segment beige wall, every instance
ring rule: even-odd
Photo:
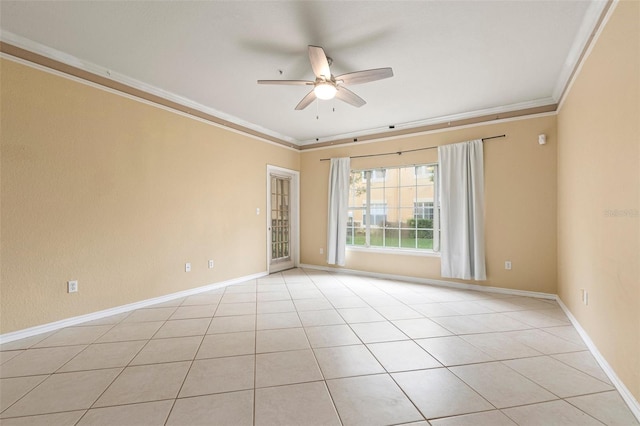
[[[392,152],[464,141],[481,137],[506,134],[506,138],[490,140],[485,143],[486,249],[488,280],[480,284],[507,288],[556,294],[556,117],[552,115],[423,135],[364,144],[338,147],[301,153],[301,263],[326,266],[325,254],[320,254],[320,248],[326,249],[327,189],[329,161],[318,161],[325,158]],[[345,268],[422,278],[441,279],[439,257],[429,257],[348,251]],[[437,150],[428,150],[406,154],[352,160],[352,169],[437,162]],[[544,147],[538,144],[539,133],[547,133],[548,143]],[[514,268],[510,271],[504,270],[504,260],[511,260]]]
[[[558,150],[558,267],[559,295],[587,332],[605,358],[636,398],[640,400],[640,133],[640,1],[621,1],[616,8],[574,83],[558,116],[559,145]],[[580,289],[586,289],[590,297],[587,307],[581,301]]]
[[[130,99],[7,60],[1,60],[1,232],[1,334],[33,326],[251,274],[266,271],[265,215],[256,215],[256,207],[266,210],[266,164],[299,170],[299,153],[269,144]],[[66,281],[77,278],[80,292],[70,295],[66,293]],[[215,259],[215,269],[207,269],[207,259]],[[192,272],[184,273],[185,262],[192,262]]]

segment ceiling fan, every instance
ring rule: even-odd
[[[317,99],[327,100],[335,97],[347,103],[356,107],[360,107],[367,103],[363,99],[350,90],[344,85],[360,84],[387,78],[394,76],[391,67],[358,71],[335,76],[331,74],[330,66],[332,62],[331,58],[327,57],[322,47],[314,46],[309,45],[308,52],[311,66],[316,77],[315,81],[299,80],[258,80],[258,84],[295,85],[304,85],[313,86],[313,88],[298,104],[294,109],[301,110],[305,108]]]

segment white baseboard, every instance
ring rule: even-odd
[[[556,299],[558,303],[571,322],[574,327],[581,337],[591,353],[610,380],[628,406],[635,417],[640,423],[640,404],[620,379],[613,369],[599,351],[596,346],[587,333],[582,327],[567,307],[558,296]]]
[[[189,296],[241,283],[268,275],[267,271],[254,274],[203,286],[137,302],[91,313],[37,326],[0,335],[0,344],[17,340],[79,324],[126,312],[156,304],[167,302],[175,299]]]
[[[391,279],[401,281],[433,285],[452,288],[487,292],[520,296],[539,298],[552,300],[556,300],[556,295],[549,293],[520,290],[495,287],[472,284],[454,282],[450,281],[415,277],[400,275],[371,272],[365,271],[308,264],[300,264],[299,267],[302,268],[349,274],[366,276],[383,279]]]

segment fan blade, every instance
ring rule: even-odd
[[[383,79],[388,78],[393,76],[392,68],[381,68],[377,69],[373,69],[343,74],[335,78],[337,82],[341,80],[343,84],[347,85],[360,84]]]
[[[309,45],[308,50],[309,56],[312,68],[315,75],[320,78],[323,77],[326,79],[330,79],[331,75],[329,64],[325,53],[322,47],[314,46]]]
[[[338,89],[336,93],[336,98],[337,98],[351,105],[356,107],[360,107],[366,104],[366,101],[365,101],[353,92],[346,88],[342,86],[338,86]]]
[[[299,80],[258,80],[257,83],[260,84],[284,85],[312,85],[315,83],[311,81]]]
[[[316,96],[314,90],[312,90],[303,98],[295,108],[295,110],[303,110],[315,100],[316,100]]]

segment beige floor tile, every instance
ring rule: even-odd
[[[361,295],[362,298],[367,304],[376,309],[380,307],[401,307],[405,306],[403,303],[392,297],[383,293],[381,294],[372,294],[374,295],[365,294]]]
[[[173,400],[167,400],[163,401],[159,401],[110,407],[98,408],[90,409],[82,418],[77,426],[101,426],[124,425],[147,426],[159,426],[164,425],[173,405]]]
[[[413,339],[437,337],[447,336],[452,334],[451,332],[428,318],[423,318],[419,319],[414,319],[398,320],[391,322],[407,335]]]
[[[279,301],[273,301],[257,302],[257,313],[260,314],[274,313],[295,312],[296,310],[294,303],[290,300],[283,300]]]
[[[493,330],[489,327],[476,321],[470,316],[456,315],[458,316],[434,317],[431,320],[453,333],[460,335],[465,334],[483,333],[492,332]]]
[[[161,308],[149,308],[139,309],[132,312],[121,323],[138,322],[161,321],[166,320],[176,311],[177,307],[163,307]]]
[[[299,350],[292,351],[262,354],[256,355],[256,388],[273,386],[322,380],[323,376],[319,368],[313,353],[311,350]]]
[[[0,345],[0,351],[7,351],[16,350],[27,349],[31,347],[41,341],[53,334],[55,331],[44,333],[10,342],[4,343]]]
[[[361,323],[350,325],[353,330],[364,343],[371,343],[402,340],[408,340],[409,338],[390,322]]]
[[[345,297],[331,298],[327,297],[333,306],[337,309],[349,308],[353,308],[368,307],[367,303],[358,296],[351,296],[349,297]]]
[[[347,323],[375,322],[386,321],[386,319],[375,310],[369,307],[364,307],[362,308],[348,308],[338,309],[339,314],[344,318]]]
[[[25,351],[26,350],[15,350],[11,351],[0,351],[0,365],[1,365],[18,355],[19,355]]]
[[[201,395],[227,392],[250,389],[254,388],[254,379],[255,355],[247,355],[225,358],[219,358],[200,360],[194,361],[180,393],[180,398]]]
[[[32,346],[32,348],[36,348],[60,346],[85,345],[92,343],[107,332],[114,326],[111,325],[102,325],[98,326],[67,327],[59,330],[50,336],[38,343]]]
[[[538,329],[530,329],[532,330],[515,331],[508,334],[513,337],[518,341],[544,354],[553,354],[569,352],[574,352],[584,350],[586,346],[576,344],[550,334]]]
[[[535,403],[557,399],[558,397],[501,363],[500,362],[489,363],[450,367],[451,371],[497,408],[502,408]]]
[[[357,345],[353,346],[343,346],[313,349],[323,374],[326,379],[365,375],[378,374],[386,372],[380,364],[364,345]]]
[[[328,325],[330,326],[309,327],[305,329],[310,343],[313,348],[328,347],[361,344],[360,340],[348,325]]]
[[[497,332],[532,329],[532,326],[522,322],[504,313],[491,313],[487,314],[469,315],[469,318],[489,328],[493,331]]]
[[[32,375],[50,374],[56,371],[62,366],[83,350],[86,346],[83,345],[79,346],[68,346],[47,348],[29,349],[8,361],[0,366],[0,377],[2,378]]]
[[[302,384],[256,389],[256,426],[285,425],[341,425],[340,421],[326,386],[323,382],[313,382]]]
[[[558,360],[591,376],[607,384],[611,384],[611,381],[602,369],[593,356],[589,351],[582,351],[570,353],[552,355],[553,358]]]
[[[62,367],[58,372],[64,372],[88,370],[107,368],[126,367],[129,363],[144,346],[147,341],[128,341],[126,342],[102,343],[90,345]]]
[[[256,315],[247,315],[243,316],[223,317],[214,317],[211,321],[207,334],[229,333],[247,331],[254,331],[256,328]]]
[[[460,314],[458,312],[448,307],[441,303],[423,303],[419,304],[414,304],[410,307],[424,316],[431,318],[446,316],[457,316]]]
[[[544,328],[542,330],[555,336],[566,340],[578,345],[586,346],[583,341],[579,334],[572,325],[565,325],[561,326]]]
[[[558,400],[548,402],[506,409],[502,411],[520,426],[536,426],[543,425],[566,426],[591,426],[602,425],[602,423],[564,401]]]
[[[207,335],[202,342],[196,358],[198,359],[213,358],[241,355],[249,355],[255,353],[255,331],[245,332]]]
[[[395,372],[435,368],[442,367],[439,362],[413,341],[398,341],[394,342],[388,342],[368,344],[368,348],[388,372]]]
[[[554,316],[545,315],[544,311],[538,310],[519,310],[512,312],[505,312],[506,315],[521,322],[533,327],[538,327],[540,328],[545,327],[566,326],[569,321],[565,320],[552,317]]]
[[[461,301],[457,302],[444,302],[442,305],[455,311],[462,315],[469,315],[489,313],[493,313],[494,311],[487,307],[481,305],[474,301]]]
[[[131,362],[132,365],[154,364],[193,360],[203,339],[203,336],[189,336],[187,337],[171,338],[150,340]]]
[[[470,343],[497,360],[502,360],[529,357],[542,355],[542,353],[530,347],[519,342],[511,335],[507,333],[488,333],[484,334],[478,334],[461,336],[466,342]]]
[[[174,398],[176,397],[190,366],[190,362],[178,362],[172,363],[135,366],[127,367],[114,382],[104,393],[95,404],[94,407],[102,407],[115,405],[128,404]]]
[[[241,426],[253,426],[253,391],[249,390],[244,391],[177,399],[166,426],[208,426],[214,423],[218,425]]]
[[[265,283],[258,281],[257,290],[258,293],[265,292],[277,292],[288,291],[283,279],[278,282],[274,281],[267,283]]]
[[[220,303],[223,296],[223,293],[203,293],[186,297],[180,306],[207,305],[214,305]]]
[[[316,288],[310,289],[304,289],[293,287],[289,287],[289,291],[292,299],[295,300],[300,300],[315,299],[322,298],[323,296],[322,292]]]
[[[548,356],[503,361],[503,363],[551,392],[563,398],[606,391],[613,390],[613,387]]]
[[[172,320],[184,319],[199,318],[209,318],[213,317],[216,310],[218,306],[217,304],[209,304],[207,305],[202,305],[182,306],[178,307],[169,319]]]
[[[423,317],[423,315],[416,311],[404,305],[397,306],[386,306],[376,307],[375,309],[388,320],[414,319]]]
[[[432,420],[430,422],[432,426],[516,426],[518,425],[501,412],[497,410],[489,411],[445,418]]]
[[[298,313],[303,325],[306,327],[319,326],[332,325],[345,324],[344,320],[335,309],[330,309],[328,310],[322,310],[300,311]]]
[[[0,379],[0,412],[2,412],[21,398],[47,378],[49,375],[40,375],[38,376],[33,376],[10,378]]]
[[[150,339],[164,323],[163,321],[157,321],[153,322],[133,323],[122,323],[118,324],[97,340],[96,343],[101,343],[125,341],[140,340]]]
[[[457,336],[449,336],[445,337],[415,340],[418,344],[445,366],[450,366],[475,363],[494,361],[494,359],[476,347]]]
[[[304,349],[310,348],[305,332],[302,328],[292,328],[290,329],[266,330],[257,331],[256,340],[256,353],[276,352],[281,351]]]
[[[265,292],[257,293],[257,301],[259,302],[280,301],[284,301],[291,300],[292,297],[289,291],[279,291],[275,292]]]
[[[279,273],[274,273],[264,277],[258,278],[256,281],[259,286],[269,285],[274,284],[282,284],[285,282],[282,273],[278,272]]]
[[[240,293],[227,293],[222,296],[220,303],[224,304],[237,303],[252,303],[255,305],[257,298],[256,293],[254,288],[252,292]]]
[[[244,315],[252,315],[256,314],[256,302],[250,302],[248,303],[221,303],[215,312],[215,317],[233,316]]]
[[[294,304],[297,311],[301,313],[309,311],[330,310],[334,309],[333,305],[327,300],[324,298],[319,298],[315,299],[294,300]]]
[[[153,337],[154,339],[161,338],[181,337],[192,336],[201,336],[205,334],[212,320],[208,318],[193,318],[195,319],[171,320],[166,322]]]
[[[288,312],[284,313],[257,314],[257,330],[288,328],[296,328],[303,327],[297,312]]]
[[[119,374],[122,369],[116,368],[81,372],[61,373],[52,375],[28,394],[2,413],[2,417],[12,417],[33,415],[88,409]]]
[[[404,303],[411,306],[412,308],[417,309],[417,305],[432,304],[436,301],[425,294],[421,294],[413,292],[394,294],[394,297]],[[450,309],[447,310],[453,315],[457,314],[457,312]]]
[[[77,411],[42,415],[22,417],[6,419],[2,419],[2,426],[74,426],[80,418],[85,412],[85,410]]]
[[[631,411],[617,391],[598,393],[597,394],[568,398],[566,401],[607,425],[616,426],[636,426],[640,424],[636,419]]]
[[[448,370],[443,368],[399,373],[392,374],[393,378],[409,397],[427,419],[464,414],[493,409],[494,407],[476,392]]]
[[[246,283],[242,283],[231,285],[225,288],[224,295],[232,294],[247,293],[256,293],[256,286],[255,282],[248,282]]]
[[[385,374],[328,380],[327,384],[341,419],[345,426],[358,425],[363,425],[367,426],[397,424],[424,420],[411,402],[389,376]]]

